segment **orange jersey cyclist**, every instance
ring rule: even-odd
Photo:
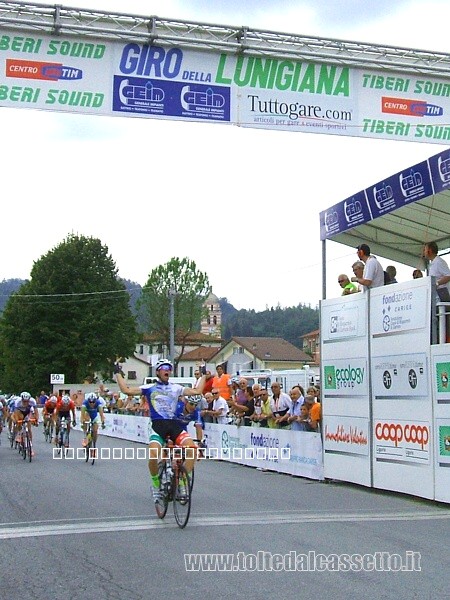
[[[66,419],[68,432],[70,431],[71,421],[70,414],[72,414],[72,418],[73,426],[76,426],[76,422],[75,405],[68,395],[64,395],[62,398],[57,400],[56,405],[53,415],[55,426],[55,438],[54,442],[57,443],[61,420],[63,417]]]
[[[137,387],[129,387],[125,382],[119,364],[115,364],[116,379],[120,389],[124,394],[144,395],[148,401],[153,432],[150,438],[149,449],[149,460],[148,464],[152,482],[153,499],[157,503],[160,499],[160,483],[158,473],[158,462],[161,448],[169,437],[176,446],[195,447],[194,442],[177,416],[177,405],[180,396],[193,396],[202,394],[206,378],[204,373],[194,388],[184,387],[169,381],[173,368],[172,363],[167,359],[163,358],[158,361],[156,365],[157,382],[153,384],[147,384]],[[194,464],[194,456],[185,459],[186,471],[190,473]]]

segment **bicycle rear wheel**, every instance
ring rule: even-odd
[[[173,496],[174,512],[175,518],[177,523],[180,528],[184,528],[186,526],[189,519],[191,507],[191,495],[190,478],[184,466],[180,464],[174,476],[174,492]]]

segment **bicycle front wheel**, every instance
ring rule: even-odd
[[[180,464],[174,476],[174,500],[173,498],[175,520],[180,528],[184,528],[187,524],[189,519],[191,507],[191,489],[190,478],[184,466]]]
[[[161,520],[166,516],[169,500],[168,495],[168,491],[166,487],[168,484],[165,483],[160,485],[161,498],[155,503],[155,508],[157,515]],[[159,470],[160,481],[166,481],[165,473],[166,475],[166,467],[165,465]]]
[[[92,439],[90,445],[89,449],[91,462],[91,465],[94,465],[95,460],[96,456],[97,449],[96,448],[96,440]]]
[[[26,444],[26,454],[28,455],[28,459],[30,463],[32,460],[32,455],[31,440],[29,435],[27,432],[25,440]]]

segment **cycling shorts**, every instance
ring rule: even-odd
[[[178,446],[182,446],[187,439],[191,439],[191,437],[180,422],[175,420],[161,419],[152,421],[152,428],[154,432],[150,437],[150,442],[157,442],[162,446],[164,446],[168,437]]]

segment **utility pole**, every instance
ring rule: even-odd
[[[168,292],[169,300],[169,358],[173,365],[174,364],[175,352],[174,346],[175,344],[175,313],[174,304],[175,298],[177,294],[175,288],[171,287]]]

